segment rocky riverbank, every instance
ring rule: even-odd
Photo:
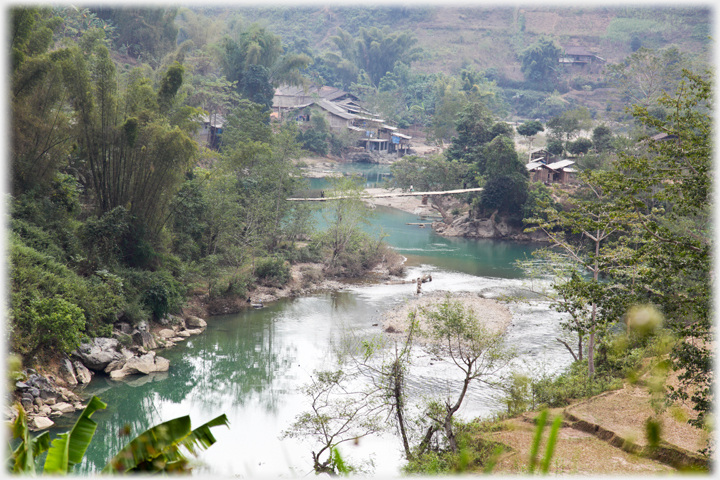
[[[117,323],[111,337],[96,337],[87,343],[83,343],[69,355],[55,360],[42,367],[42,373],[35,369],[27,369],[21,373],[23,380],[16,382],[13,395],[17,403],[4,412],[6,419],[13,422],[18,413],[17,408],[23,408],[28,418],[28,427],[35,431],[51,428],[54,424],[53,418],[84,409],[80,392],[73,392],[75,388],[88,384],[95,375],[107,375],[110,379],[118,381],[134,375],[145,375],[169,370],[170,362],[157,354],[156,350],[169,348],[193,335],[201,334],[208,324],[202,319],[191,315],[180,317],[168,315],[157,323],[149,324],[142,322],[133,328],[127,323]]]
[[[516,241],[544,242],[549,240],[547,236],[543,231],[537,231],[528,233],[524,232],[524,226],[515,225],[500,216],[498,219],[492,217],[487,219],[477,219],[465,214],[454,219],[452,223],[448,225],[442,222],[433,222],[432,227],[437,234],[447,237],[479,238],[488,239],[498,239]]]

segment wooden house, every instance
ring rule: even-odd
[[[603,58],[590,52],[583,47],[575,46],[567,46],[562,47],[564,51],[558,61],[562,65],[569,67],[573,67],[588,71],[588,73],[599,73],[606,60]]]
[[[575,183],[577,170],[571,166],[576,163],[571,160],[563,160],[549,164],[544,164],[540,162],[531,162],[525,165],[530,175],[530,180],[535,182],[539,181],[548,184],[557,183],[564,184]]]
[[[197,137],[198,143],[212,149],[218,149],[220,145],[220,139],[225,121],[224,115],[215,113],[208,115],[204,115],[200,117],[203,123],[202,127],[197,133]]]

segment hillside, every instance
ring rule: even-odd
[[[682,51],[698,54],[707,42],[707,36],[712,32],[711,13],[709,9],[652,7],[625,8],[609,7],[581,8],[542,6],[504,7],[485,6],[473,7],[371,7],[367,8],[351,7],[279,6],[232,8],[241,15],[244,23],[259,22],[274,33],[281,35],[286,46],[306,38],[316,53],[333,48],[329,40],[337,26],[353,34],[361,28],[390,26],[394,30],[408,29],[414,33],[425,53],[425,58],[413,66],[420,71],[450,73],[465,65],[472,65],[481,70],[492,68],[502,70],[509,78],[522,79],[517,53],[545,34],[564,46],[581,46],[611,62],[618,62],[631,52],[630,43],[633,36],[640,37],[643,46],[654,49],[675,45]],[[199,8],[206,15],[229,16],[228,10]]]

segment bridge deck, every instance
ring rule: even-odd
[[[417,192],[386,193],[370,195],[366,194],[360,195],[361,199],[410,196],[438,195],[464,193],[467,192],[482,191],[484,188],[471,188],[467,189],[462,189],[443,191]],[[336,197],[314,198],[288,198],[287,201],[323,201],[348,198],[355,198],[351,196],[340,196]]]

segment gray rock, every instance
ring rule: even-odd
[[[128,359],[136,355],[135,354],[135,353],[129,349],[123,348],[121,351],[121,352],[125,358],[126,359]]]
[[[147,350],[151,350],[157,348],[157,344],[154,338],[150,332],[146,331],[139,331],[134,332],[132,336],[134,343],[141,346]]]
[[[119,331],[124,334],[129,335],[131,334],[133,330],[130,324],[124,322],[116,325]]]
[[[176,332],[172,329],[163,329],[158,332],[158,336],[164,339],[171,338],[175,336],[176,336]]]
[[[206,321],[198,317],[194,316],[191,315],[186,318],[185,322],[186,328],[190,329],[201,328],[205,328],[208,326],[207,325]]]
[[[137,330],[141,331],[142,332],[148,332],[149,330],[149,328],[147,322],[143,321],[142,321],[136,325]]]
[[[186,338],[192,335],[186,330],[183,331],[181,331],[177,332],[177,336]]]
[[[63,402],[57,404],[52,406],[51,409],[54,412],[58,411],[62,413],[71,413],[75,411],[75,409],[71,404]]]
[[[21,398],[23,400],[28,400],[31,404],[34,403],[34,398],[31,394],[27,393],[24,393]]]
[[[23,390],[30,388],[26,383],[19,381],[15,384],[16,389]]]
[[[151,352],[139,357],[134,357],[128,360],[125,365],[121,370],[117,370],[110,373],[110,379],[120,379],[130,375],[139,374],[137,373],[147,374],[155,372],[161,372],[169,370],[169,361],[161,357],[156,357],[155,352]]]
[[[40,397],[45,401],[57,398],[58,394],[56,390],[53,388],[42,388],[44,389],[40,389]]]
[[[92,378],[92,373],[79,361],[75,361],[73,364],[75,368],[76,374],[77,379],[80,384],[86,384],[90,382]]]
[[[159,319],[159,323],[164,326],[170,325],[171,324],[171,320],[167,317],[169,316],[165,316]]]
[[[78,384],[78,382],[73,368],[72,363],[69,358],[63,358],[60,364],[60,372],[63,378],[64,378],[68,385],[74,386]]]
[[[40,407],[39,415],[46,416],[50,415],[52,411],[51,407],[46,405],[42,405],[44,406]]]
[[[52,427],[54,424],[54,422],[48,418],[44,416],[36,416],[31,418],[28,424],[28,429],[35,431],[43,430]]]
[[[111,362],[120,359],[123,355],[118,351],[119,343],[116,339],[97,337],[90,343],[81,344],[74,354],[81,359],[86,368],[96,371],[102,371]]]
[[[82,410],[86,407],[79,402],[75,402],[74,404],[73,402],[73,408],[76,410]]]
[[[38,397],[37,396],[34,400],[35,405],[39,406],[37,407],[42,407],[44,404],[44,402],[42,398]]]
[[[123,368],[128,359],[124,356],[120,359],[112,362],[104,369],[104,372],[109,374],[111,372]]]
[[[184,341],[186,339],[183,337],[174,337],[168,340],[175,343]]]
[[[27,393],[34,397],[37,397],[41,394],[39,389],[35,387],[32,387],[28,389]]]
[[[191,335],[197,335],[203,332],[203,329],[189,329],[184,331]]]
[[[57,403],[56,399],[52,398],[44,400],[43,399],[43,404],[46,405],[51,406],[56,404]]]
[[[33,401],[26,398],[22,398],[21,400],[21,404],[23,408],[26,412],[28,412],[32,411],[33,403],[31,402]]]

